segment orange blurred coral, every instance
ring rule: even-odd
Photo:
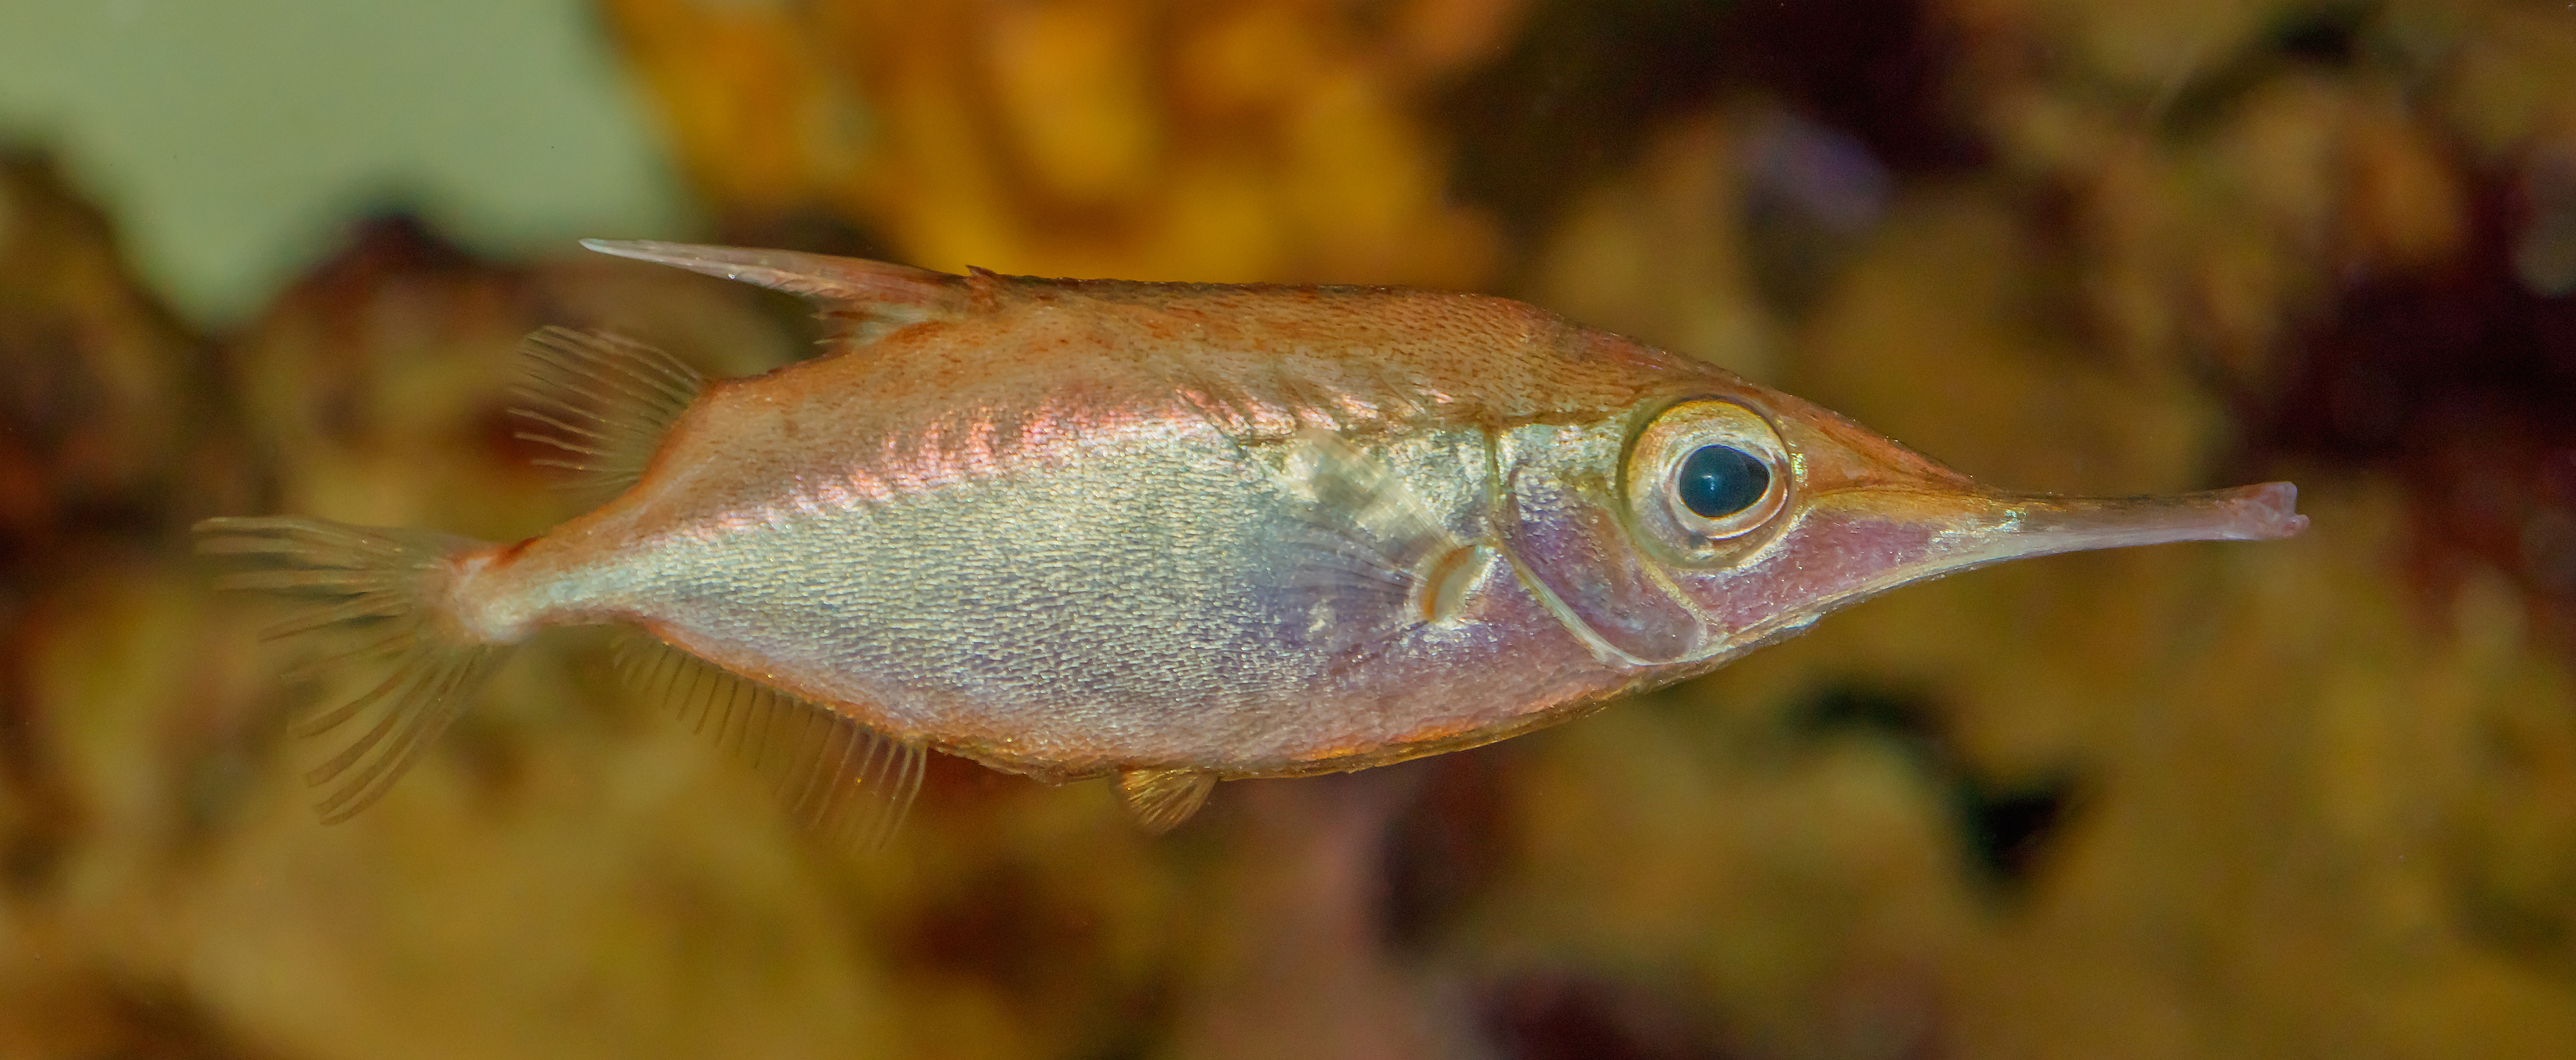
[[[1444,148],[1421,115],[1429,91],[1458,66],[1496,46],[1517,23],[1518,0],[1421,0],[1396,6],[1254,0],[1196,6],[1083,1],[935,4],[840,0],[798,5],[713,4],[694,0],[602,0],[607,18],[658,97],[686,170],[727,219],[754,222],[820,209],[890,242],[894,256],[952,271],[970,264],[1041,274],[1208,280],[1326,280],[1476,286],[1490,275],[1499,245],[1493,220],[1446,199]]]

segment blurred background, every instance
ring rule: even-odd
[[[2569,1057],[2576,1043],[2576,8],[2562,2],[2122,0],[561,0],[349,5],[318,0],[0,0],[0,1057],[523,1057]],[[751,373],[809,353],[815,331],[792,300],[576,252],[581,235],[758,244],[1041,275],[1420,284],[1503,293],[1724,365],[1847,413],[1975,476],[2015,487],[2128,494],[2294,478],[2313,530],[2284,544],[2181,546],[2031,561],[1899,591],[1713,676],[1502,745],[1344,777],[1222,785],[1207,812],[1164,839],[1141,837],[1101,782],[1047,788],[942,757],[892,850],[854,858],[808,840],[736,763],[618,688],[596,638],[544,637],[386,800],[346,826],[316,824],[254,608],[211,596],[183,529],[206,514],[283,511],[515,539],[565,516],[505,418],[515,341],[538,325],[607,326],[656,340],[713,373]]]

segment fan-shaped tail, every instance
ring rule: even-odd
[[[302,607],[264,632],[269,639],[289,638],[312,645],[316,654],[287,673],[290,681],[355,675],[362,691],[319,707],[291,727],[301,737],[353,733],[337,751],[307,772],[307,781],[324,791],[317,807],[325,822],[345,821],[384,795],[471,700],[509,647],[480,639],[449,613],[459,572],[451,558],[485,546],[481,542],[423,531],[359,527],[306,517],[225,517],[197,523],[198,552],[225,558],[233,568],[218,579],[217,588],[266,592],[296,600]]]

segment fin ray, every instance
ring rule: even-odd
[[[237,568],[217,579],[218,588],[260,590],[304,602],[302,609],[263,631],[263,637],[327,645],[284,675],[292,683],[344,673],[374,677],[335,702],[326,700],[287,727],[291,736],[323,738],[355,722],[357,734],[305,773],[306,782],[322,790],[316,808],[325,824],[345,820],[381,799],[473,698],[507,646],[474,640],[437,615],[438,601],[452,597],[454,570],[446,558],[480,543],[422,531],[365,528],[300,517],[230,517],[205,520],[194,527],[200,553],[220,558]]]
[[[1215,773],[1203,770],[1163,768],[1138,768],[1121,771],[1117,777],[1122,800],[1140,825],[1150,833],[1158,834],[1168,831],[1190,818],[1204,805],[1217,779]]]
[[[680,722],[740,758],[770,781],[773,794],[793,819],[828,840],[863,851],[881,847],[897,832],[916,796],[924,768],[922,747],[893,738],[829,708],[732,673],[639,630],[627,630],[615,642],[616,667],[636,689],[661,700]]]
[[[1299,626],[1289,632],[1299,640],[1338,654],[1359,654],[1405,628],[1443,616],[1445,575],[1458,566],[1453,557],[1479,547],[1460,540],[1388,467],[1329,431],[1309,428],[1294,440],[1278,473],[1279,484],[1295,501],[1300,528],[1282,538],[1297,558],[1288,585],[1301,605],[1287,618]]]
[[[645,472],[671,427],[704,390],[704,377],[656,347],[617,336],[550,327],[532,333],[521,345],[526,381],[516,390],[523,403],[509,410],[523,425],[513,436],[546,445],[571,456],[537,458],[533,464],[567,472],[567,485],[589,502],[603,501],[634,485]]]

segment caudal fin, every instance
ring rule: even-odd
[[[316,654],[284,675],[293,682],[351,673],[367,677],[356,694],[324,702],[289,729],[302,738],[342,733],[339,749],[305,775],[322,793],[317,809],[326,823],[343,821],[379,799],[466,706],[508,647],[476,639],[444,612],[457,573],[448,558],[483,543],[425,531],[360,527],[306,517],[222,517],[196,524],[197,552],[225,557],[233,568],[218,579],[217,588],[267,592],[299,601],[301,608],[263,633],[266,639],[290,638],[310,645]]]

